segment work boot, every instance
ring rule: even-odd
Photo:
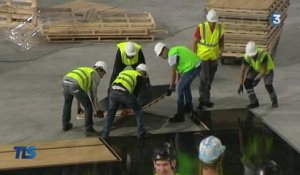
[[[214,103],[213,103],[209,101],[210,102],[206,102],[205,105],[207,108],[212,108],[214,105]]]
[[[179,114],[179,112],[175,114],[174,117],[169,119],[169,122],[184,122],[185,120],[185,118],[184,113],[180,112]]]
[[[67,131],[71,129],[72,129],[73,125],[72,123],[68,123],[67,125],[63,126],[63,131]]]
[[[193,110],[193,106],[191,105],[187,105],[187,103],[184,107],[184,112],[187,113],[191,113]]]
[[[150,137],[151,135],[152,134],[146,131],[144,132],[140,135],[137,136],[138,139],[145,139]]]
[[[276,101],[278,100],[272,102],[272,108],[277,108],[278,106],[278,102]]]
[[[259,102],[257,100],[256,102],[248,104],[247,107],[249,109],[255,108],[259,106]]]
[[[88,129],[85,131],[85,133],[86,137],[97,136],[99,136],[99,133],[92,128]]]
[[[197,108],[197,110],[203,110],[203,108],[205,104],[203,102],[199,102],[199,104]]]

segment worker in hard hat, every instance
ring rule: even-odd
[[[175,175],[176,167],[176,155],[175,151],[171,145],[170,143],[166,142],[154,149],[152,157],[153,162],[154,166],[155,175]]]
[[[212,83],[214,79],[218,66],[218,60],[221,59],[224,46],[224,25],[218,22],[218,16],[215,10],[212,9],[208,11],[206,17],[207,21],[199,24],[196,29],[194,36],[193,50],[199,57],[202,60],[200,76],[200,84],[199,91],[200,95],[198,109],[201,110],[205,108],[203,107],[211,108],[215,105],[210,100],[211,95],[210,92]]]
[[[74,97],[83,105],[85,113],[85,135],[88,136],[96,135],[97,133],[93,128],[93,118],[92,120],[93,112],[93,106],[96,111],[98,117],[103,117],[103,113],[99,107],[98,104],[97,92],[97,88],[100,82],[100,79],[104,76],[107,71],[107,64],[103,61],[97,61],[93,67],[79,67],[66,74],[63,79],[63,83],[62,83],[64,98],[65,99],[64,103],[62,120],[63,130],[66,131],[70,130],[74,125],[70,122],[71,118],[71,110],[73,98]],[[88,93],[90,93],[90,98],[88,94]]]
[[[145,82],[144,79],[146,77],[147,67],[145,64],[139,64],[136,68],[136,70],[123,70],[113,82],[111,86],[109,97],[109,107],[107,115],[104,126],[101,132],[101,135],[104,139],[109,137],[109,133],[119,106],[121,103],[126,105],[127,107],[132,108],[134,112],[136,117],[137,129],[137,136],[140,140],[149,136],[149,134],[146,130],[143,124],[143,112],[141,107],[137,100],[137,97],[141,88]]]
[[[259,106],[259,102],[254,91],[254,88],[260,81],[263,77],[264,81],[265,87],[269,94],[270,98],[272,102],[272,107],[277,109],[278,103],[277,96],[273,86],[274,69],[275,65],[274,65],[272,57],[264,50],[256,47],[256,43],[253,41],[249,41],[246,46],[244,57],[242,63],[240,77],[240,84],[238,90],[239,94],[243,92],[243,86],[245,87],[250,103],[246,108],[255,108]]]
[[[191,89],[191,84],[195,77],[199,74],[201,61],[196,54],[194,54],[191,50],[184,46],[177,46],[169,48],[163,43],[160,42],[155,45],[154,50],[157,56],[161,57],[163,59],[168,59],[169,66],[171,67],[171,79],[169,88],[166,96],[170,96],[172,92],[175,87],[175,82],[178,77],[180,77],[176,85],[178,98],[177,99],[177,112],[173,118],[169,119],[169,122],[185,122],[184,112],[190,113],[193,109]]]
[[[118,49],[116,55],[114,66],[109,85],[111,85],[116,78],[122,70],[124,70],[127,66],[131,66],[134,70],[139,64],[146,64],[145,61],[144,55],[141,47],[139,44],[129,41],[127,42],[122,42],[118,44],[117,45]],[[146,77],[147,84],[150,84],[150,80],[147,78]]]
[[[198,157],[200,161],[199,170],[199,174],[204,175],[213,175],[222,174],[222,166],[224,154],[226,147],[221,143],[220,139],[214,136],[208,136],[201,141],[199,147]]]

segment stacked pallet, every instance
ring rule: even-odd
[[[42,35],[46,36],[47,40],[50,42],[70,42],[93,41],[120,41],[127,40],[150,41],[154,41],[154,36],[151,30],[155,29],[156,26],[153,18],[151,14],[146,12],[136,13],[129,12],[123,9],[120,9],[102,4],[82,1],[76,1],[47,9],[41,9],[38,14],[38,18],[41,24],[41,29]]]
[[[0,10],[0,27],[10,27],[21,22],[28,21],[26,22],[31,23],[35,12],[36,6],[36,0],[5,0],[1,1]]]
[[[244,52],[246,43],[251,40],[256,42],[258,46],[267,50],[271,54],[272,54],[279,40],[281,33],[283,29],[284,20],[287,15],[287,9],[289,4],[289,0],[251,0],[253,1],[245,0],[210,0],[207,6],[207,10],[212,9],[217,11],[219,17],[219,21],[225,24],[225,31],[224,38],[225,40],[223,56],[241,58]],[[280,14],[280,25],[273,25],[271,19],[272,14],[276,12]]]

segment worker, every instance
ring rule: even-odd
[[[222,174],[222,166],[224,154],[226,148],[217,137],[213,136],[208,136],[201,141],[199,147],[199,152],[198,157],[200,161],[200,167],[199,165],[200,170],[199,174],[204,175],[218,175]]]
[[[116,55],[114,66],[110,81],[109,85],[111,85],[116,78],[122,70],[124,70],[127,66],[131,66],[134,70],[139,64],[146,64],[145,61],[144,55],[141,47],[139,44],[129,41],[127,42],[122,42],[118,44],[117,45],[118,49]],[[149,78],[146,78],[146,81],[147,85],[150,85],[150,81]],[[110,90],[109,88],[108,92]]]
[[[132,108],[136,116],[137,130],[138,132],[137,137],[142,140],[150,135],[146,130],[143,124],[143,112],[141,107],[138,101],[137,102],[137,97],[139,93],[141,88],[145,82],[144,78],[147,77],[147,66],[144,64],[139,64],[136,68],[136,70],[123,70],[119,75],[113,82],[111,86],[111,91],[109,95],[109,107],[107,116],[105,122],[104,126],[101,132],[101,136],[105,139],[109,137],[109,133],[119,106],[122,103],[126,105],[127,107]]]
[[[208,11],[206,17],[207,21],[198,25],[194,34],[193,50],[199,57],[202,61],[201,65],[199,94],[200,92],[199,104],[197,108],[200,110],[204,109],[204,107],[211,108],[215,105],[210,100],[211,93],[210,95],[211,86],[215,76],[218,66],[218,60],[221,59],[224,46],[224,25],[218,22],[218,16],[215,10],[212,9]]]
[[[199,74],[201,61],[196,54],[194,54],[191,50],[184,46],[177,46],[169,48],[163,43],[160,42],[155,45],[154,50],[157,56],[161,57],[163,59],[168,59],[169,66],[171,67],[171,79],[169,88],[167,92],[167,96],[170,96],[175,88],[175,82],[177,77],[179,79],[177,83],[177,96],[178,94],[177,103],[177,112],[173,118],[169,119],[169,122],[185,122],[184,112],[190,113],[193,109],[191,89],[191,84],[195,77]]]
[[[239,94],[243,92],[243,86],[245,87],[250,103],[247,107],[248,109],[259,107],[259,102],[254,91],[254,88],[260,81],[263,77],[264,81],[265,87],[269,94],[270,98],[272,102],[272,107],[277,109],[278,105],[277,96],[273,86],[274,68],[275,67],[271,56],[264,50],[256,47],[256,43],[253,41],[249,41],[246,46],[244,57],[241,68],[240,77],[240,84],[238,90]]]
[[[175,151],[171,145],[170,143],[166,142],[164,144],[154,149],[152,157],[153,162],[154,166],[155,175],[175,175],[176,167],[176,155]]]
[[[66,74],[63,79],[63,83],[62,84],[64,97],[65,99],[64,103],[62,120],[63,130],[66,131],[70,130],[74,124],[70,123],[71,117],[71,108],[74,95],[78,101],[83,105],[85,113],[85,136],[91,136],[98,134],[93,128],[93,121],[92,117],[93,113],[93,106],[96,111],[98,117],[103,117],[103,113],[99,107],[98,104],[97,92],[97,88],[100,82],[100,78],[101,80],[107,71],[107,64],[103,61],[97,61],[93,67],[79,67]],[[90,92],[90,96],[89,98],[88,92]]]

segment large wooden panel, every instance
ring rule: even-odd
[[[24,144],[4,145],[1,146],[0,159],[0,170],[8,170],[30,168],[46,167],[55,166],[61,166],[79,164],[95,163],[108,162],[113,162],[120,161],[119,156],[114,153],[107,145],[97,138],[88,138],[90,139],[67,140],[39,143]],[[33,159],[15,159],[15,151],[13,150],[15,145],[32,145],[36,146],[36,157]]]
[[[210,7],[227,8],[245,9],[265,10],[269,9],[271,6],[276,0],[211,0],[208,2],[208,6]]]

